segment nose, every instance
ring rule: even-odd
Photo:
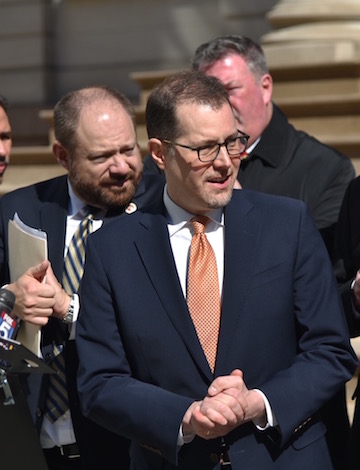
[[[0,137],[0,154],[1,156],[5,156],[5,145],[2,139]]]
[[[109,169],[110,173],[117,174],[125,174],[129,171],[129,166],[124,156],[123,156],[119,153],[117,153],[111,157]]]
[[[213,162],[213,165],[218,168],[223,167],[229,168],[231,165],[231,158],[230,158],[225,145],[221,145],[219,153],[217,157]]]

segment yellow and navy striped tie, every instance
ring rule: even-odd
[[[64,268],[62,281],[65,291],[70,295],[77,292],[83,274],[85,254],[86,243],[88,235],[92,232],[93,215],[87,209],[81,222],[77,228],[70,242],[66,256],[64,260]],[[48,394],[45,407],[45,414],[50,421],[54,422],[69,409],[67,390],[66,386],[65,365],[63,350],[62,345],[55,345],[54,350],[54,358],[51,365],[57,373],[49,376]]]

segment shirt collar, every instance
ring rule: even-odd
[[[86,204],[76,196],[74,192],[70,182],[68,178],[67,182],[68,184],[69,200],[68,215],[72,217],[79,214],[85,206]]]
[[[164,197],[164,205],[166,209],[170,236],[185,226],[195,214],[190,213],[185,210],[172,201],[168,194],[167,189],[167,185],[165,185],[164,190],[163,199]],[[214,209],[208,212],[206,215],[208,217],[217,225],[223,225],[223,208],[218,209]]]
[[[68,216],[75,219],[82,219],[84,215],[84,209],[87,204],[76,196],[71,185],[69,178],[67,181],[68,185],[69,201],[68,212]],[[101,219],[104,217],[105,211],[100,209],[94,211],[95,214],[94,219]]]
[[[249,154],[253,151],[260,141],[261,140],[261,136],[257,138],[255,142],[246,149],[246,153]]]

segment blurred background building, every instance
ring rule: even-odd
[[[10,105],[10,116],[14,134],[12,160],[1,189],[2,194],[10,189],[61,173],[51,154],[51,129],[52,107],[63,94],[71,90],[93,84],[105,84],[113,86],[124,92],[137,106],[140,138],[143,148],[146,142],[142,112],[149,89],[170,71],[188,67],[192,54],[198,45],[219,35],[240,34],[249,36],[263,45],[275,83],[274,98],[295,125],[336,147],[352,159],[358,172],[360,149],[360,80],[360,0],[354,0],[200,0],[0,0],[0,93],[8,98]]]

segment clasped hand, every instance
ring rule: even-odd
[[[255,420],[262,420],[266,425],[265,408],[265,404],[260,394],[254,390],[248,390],[244,382],[242,372],[236,368],[229,376],[224,376],[216,378],[209,387],[207,396],[201,401],[195,402],[190,406],[185,414],[182,425],[183,435],[191,434],[195,434],[203,438],[208,439],[224,436],[237,427],[249,421]]]

